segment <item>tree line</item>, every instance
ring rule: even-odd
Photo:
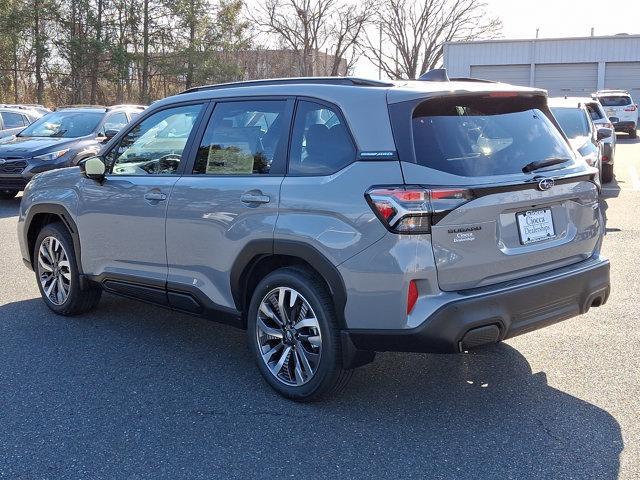
[[[81,104],[148,103],[156,99],[199,85],[278,75],[294,76],[351,74],[357,62],[365,59],[377,67],[385,78],[414,78],[428,68],[438,65],[442,58],[442,44],[447,41],[492,37],[499,33],[501,22],[487,13],[486,5],[481,0],[0,0],[0,103]],[[281,51],[290,61],[283,70],[283,57],[259,54]]]

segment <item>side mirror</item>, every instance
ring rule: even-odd
[[[93,180],[100,182],[104,181],[106,170],[106,165],[100,157],[91,157],[81,163],[81,167],[86,177]]]
[[[611,137],[613,133],[612,129],[608,128],[599,128],[597,131],[597,140],[600,141]]]
[[[105,131],[105,136],[107,141],[111,139],[117,135],[119,131],[115,129],[109,129]]]

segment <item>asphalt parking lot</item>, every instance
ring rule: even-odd
[[[246,350],[243,331],[106,295],[97,311],[71,320],[51,314],[40,300],[33,274],[22,265],[17,245],[15,226],[19,199],[0,204],[0,478],[16,479],[264,478],[268,477],[407,478],[561,478],[589,479],[640,478],[640,330],[638,322],[640,207],[640,142],[620,134],[616,160],[616,181],[605,189],[607,228],[604,253],[611,258],[613,291],[608,304],[583,316],[467,355],[380,354],[374,363],[358,370],[342,396],[323,403],[300,405],[281,399],[265,385]]]

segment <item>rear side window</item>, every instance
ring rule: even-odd
[[[332,107],[309,101],[300,101],[297,107],[292,139],[290,155],[289,173],[295,175],[327,175],[337,172],[355,160],[356,156],[356,149],[345,124],[339,114]]]
[[[574,158],[566,142],[550,119],[532,100],[515,98],[493,98],[489,96],[457,96],[424,102],[413,111],[412,130],[416,161],[420,165],[455,175],[471,177],[522,173],[522,168],[531,162],[551,158]]]
[[[286,102],[277,100],[256,101],[222,102],[216,105],[198,150],[193,173],[215,175],[236,175],[269,174],[284,144],[289,125],[285,117]]]
[[[23,120],[23,116],[19,114],[10,112],[2,112],[1,114],[3,121],[5,130],[6,129],[18,128],[24,126],[25,124]]]
[[[632,104],[631,97],[623,95],[617,96],[602,96],[597,98],[604,107],[612,107],[627,106]]]

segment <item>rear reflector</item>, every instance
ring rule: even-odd
[[[409,315],[413,309],[417,301],[418,297],[418,292],[415,280],[411,280],[409,284],[407,302],[407,315]]]

